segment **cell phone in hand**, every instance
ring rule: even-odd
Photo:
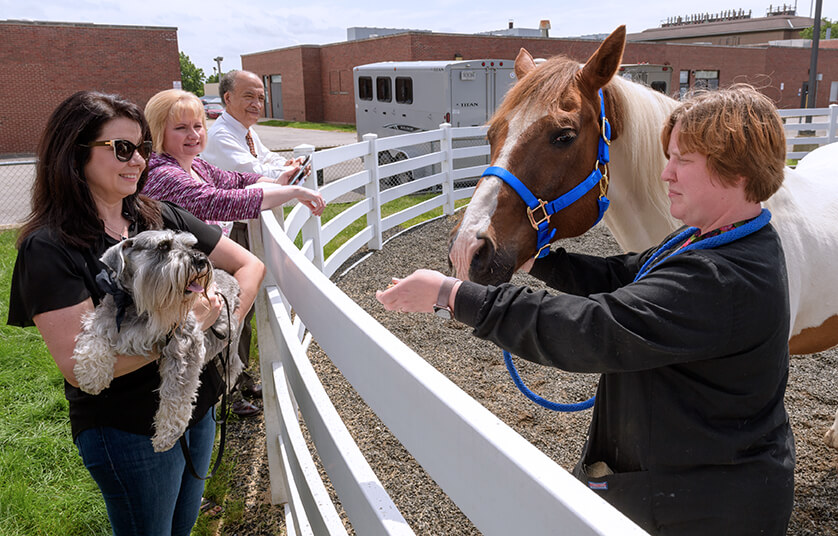
[[[293,176],[288,183],[290,185],[295,185],[302,181],[305,175],[305,170],[311,159],[311,155],[306,155],[303,160],[298,170]]]

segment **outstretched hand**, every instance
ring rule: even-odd
[[[314,216],[320,216],[325,208],[326,203],[321,194],[317,191],[302,187],[299,187],[300,191],[296,196],[300,203],[304,204],[311,211]]]
[[[433,312],[441,286],[446,277],[443,273],[426,269],[420,269],[403,279],[393,278],[389,287],[383,291],[376,291],[376,298],[388,311],[407,312]]]

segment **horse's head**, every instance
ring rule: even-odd
[[[601,136],[599,90],[607,85],[619,68],[625,43],[625,27],[621,26],[604,41],[581,69],[578,63],[564,57],[554,57],[537,67],[530,53],[522,49],[515,61],[515,71],[518,79],[491,120],[488,132],[492,165],[506,170],[519,180],[538,199],[549,202],[570,191],[592,173],[598,161],[598,146]],[[516,269],[537,253],[536,231],[521,196],[506,182],[496,176],[488,175],[482,178],[462,219],[452,232],[449,255],[458,277],[485,284],[495,284],[509,280]],[[549,217],[549,229],[553,240],[580,235],[594,225],[599,216],[598,199],[601,192],[598,184],[572,204]],[[606,115],[611,122],[615,111],[606,91],[605,102]],[[613,122],[611,138],[616,138],[619,128]],[[533,211],[536,221],[541,213]]]

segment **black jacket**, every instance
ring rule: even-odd
[[[459,289],[455,305],[455,318],[473,326],[475,335],[492,341],[524,359],[570,371],[601,373],[588,439],[575,474],[649,532],[665,534],[784,534],[792,508],[794,455],[793,438],[783,400],[788,374],[789,309],[786,270],[779,237],[771,226],[715,249],[686,251],[657,264],[639,282],[632,282],[641,265],[657,248],[641,253],[602,258],[555,251],[534,264],[531,274],[566,294],[555,295],[507,284],[489,288],[466,282]],[[587,478],[585,467],[604,461],[616,474],[603,478]]]

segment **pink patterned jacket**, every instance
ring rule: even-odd
[[[194,159],[192,167],[203,181],[198,181],[182,168],[176,160],[167,154],[152,153],[148,163],[149,167],[148,178],[142,192],[152,198],[159,200],[167,200],[177,204],[208,223],[219,225],[229,233],[229,226],[222,224],[229,221],[250,219],[258,217],[263,197],[263,190],[258,188],[245,189],[245,187],[256,182],[262,175],[251,173],[226,171],[216,167],[199,158]]]

